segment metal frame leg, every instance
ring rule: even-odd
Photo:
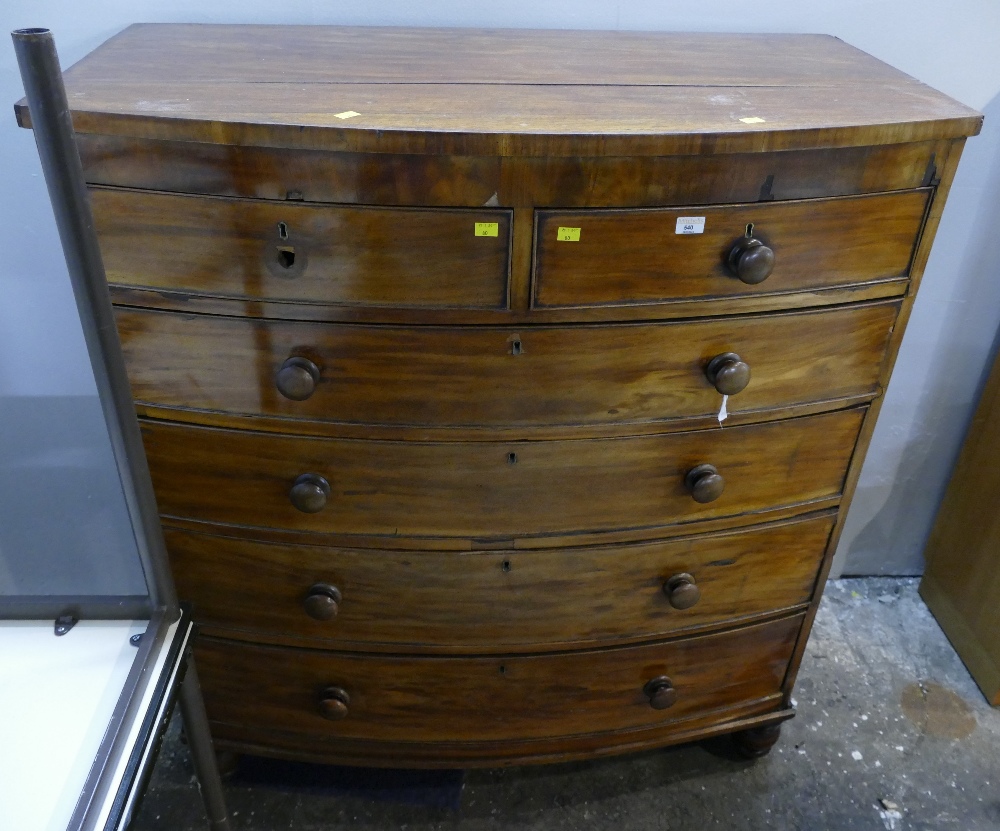
[[[213,831],[231,831],[220,775],[215,755],[207,717],[193,656],[189,655],[185,676],[180,691],[180,708],[199,786]]]

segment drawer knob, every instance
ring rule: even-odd
[[[300,401],[307,399],[313,394],[320,377],[320,371],[317,365],[309,359],[302,357],[289,357],[280,367],[276,376],[276,386],[280,394],[291,400]]]
[[[748,227],[748,233],[734,244],[728,255],[728,265],[731,272],[743,282],[749,284],[757,284],[763,282],[772,273],[775,262],[775,256],[774,251],[760,240],[752,236],[752,231]]]
[[[706,376],[720,394],[727,395],[735,395],[747,387],[751,375],[749,365],[741,359],[739,354],[728,352],[715,356],[708,364],[705,371]]]
[[[679,610],[684,610],[692,607],[699,602],[701,595],[700,591],[693,576],[687,573],[682,573],[670,577],[663,585],[663,591],[666,595],[671,606]]]
[[[332,721],[340,720],[346,717],[349,712],[350,697],[346,690],[337,686],[332,686],[325,689],[321,694],[319,704],[319,712],[322,717]]]
[[[306,613],[312,618],[319,621],[327,621],[336,617],[339,611],[339,604],[342,599],[341,593],[337,587],[324,583],[317,583],[311,587],[303,603]]]
[[[712,464],[701,464],[689,470],[685,477],[685,486],[695,501],[701,503],[708,503],[717,499],[722,495],[725,485],[725,481]]]
[[[670,678],[666,676],[659,676],[646,683],[643,691],[648,696],[650,705],[652,708],[660,710],[669,708],[675,704],[677,700],[677,692]]]
[[[296,478],[289,493],[291,504],[298,510],[305,513],[316,513],[324,508],[332,490],[327,480],[318,474],[306,473]]]

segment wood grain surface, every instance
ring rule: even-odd
[[[352,151],[508,155],[649,155],[870,145],[962,136],[979,132],[981,115],[834,38],[814,35],[743,35],[605,32],[560,32],[147,24],[127,29],[65,74],[76,131],[240,145],[281,146]],[[31,121],[22,102],[17,109],[22,125]]]
[[[971,422],[925,549],[926,568],[920,588],[921,594],[991,704],[1000,707],[1000,577],[997,552],[1000,541],[1000,518],[996,509],[1000,487],[1000,362],[995,360]]]
[[[292,202],[265,202],[93,188],[91,194],[95,223],[109,283],[170,289],[190,294],[255,299],[287,299],[313,303],[416,307],[505,308],[507,304],[511,214],[503,210],[462,210],[319,206]],[[476,223],[491,225],[495,236],[477,235]]]
[[[696,206],[668,210],[537,212],[534,305],[543,306],[625,305],[660,302],[676,298],[728,297],[851,284],[906,275],[929,198],[927,189],[901,193],[851,198],[712,207]],[[730,250],[752,224],[754,236],[774,250],[774,271],[761,283],[747,286],[730,272],[726,264]],[[704,233],[677,234],[678,218],[704,217]],[[578,229],[579,241],[562,241],[557,237],[560,226]]]
[[[510,655],[491,657],[428,657],[354,654],[252,645],[201,637],[194,650],[213,723],[244,724],[296,734],[306,747],[342,738],[405,742],[435,741],[441,743],[529,739],[608,732],[674,723],[681,727],[685,719],[771,696],[779,689],[801,620],[801,615],[730,632],[678,640],[662,644],[536,656]],[[330,722],[318,715],[317,702],[323,689],[334,684],[350,695],[349,715],[340,721]],[[669,675],[678,693],[677,704],[666,710],[653,709],[642,689],[649,679]]]
[[[291,195],[304,201],[354,204],[480,207],[495,197],[499,206],[640,207],[816,198],[912,189],[930,184],[936,163],[947,155],[947,142],[934,141],[873,147],[696,156],[542,158],[327,152],[78,134],[77,141],[87,181],[91,184],[207,195],[283,200]]]
[[[708,363],[717,355],[734,352],[751,367],[751,383],[727,402],[730,412],[756,412],[875,394],[881,358],[896,316],[899,301],[800,313],[737,317],[668,324],[500,328],[478,327],[406,327],[310,324],[181,314],[118,308],[116,318],[134,395],[140,404],[177,409],[174,418],[197,421],[197,410],[249,417],[264,415],[323,424],[308,432],[332,434],[338,425],[358,424],[501,429],[544,426],[621,425],[715,416],[722,399],[705,374]],[[278,392],[275,378],[284,362],[295,355],[309,359],[319,369],[319,381],[309,399],[293,402]],[[299,430],[293,423],[279,421],[270,429]],[[232,426],[255,426],[235,419]]]
[[[206,630],[197,657],[219,746],[318,762],[455,767],[587,758],[775,724],[791,715],[791,687],[965,136],[979,132],[982,116],[835,38],[813,35],[746,35],[150,24],[129,27],[67,73],[67,84],[152,472],[179,586]],[[924,582],[953,625],[960,609],[988,603],[982,567],[962,564]],[[776,254],[774,273],[752,287],[728,274],[726,256],[750,227]],[[729,351],[750,365],[750,385],[729,397],[730,421],[713,420],[722,398],[705,377],[708,360]],[[678,701],[654,710],[646,683],[666,675]],[[704,234],[676,235],[678,216],[705,216]],[[684,477],[698,466],[704,477],[695,502]],[[579,242],[556,241],[559,227],[579,229]],[[475,223],[496,223],[496,236],[477,235]]]
[[[215,722],[211,725],[214,746],[225,751],[322,764],[343,764],[366,767],[443,769],[492,768],[589,760],[656,749],[671,745],[718,738],[730,733],[778,724],[795,716],[795,711],[782,703],[780,695],[776,694],[717,712],[685,720],[682,725],[666,723],[639,730],[586,734],[542,740],[469,742],[457,744],[380,742],[367,740],[303,741],[298,734],[264,729],[255,724],[234,725]]]
[[[531,551],[387,551],[270,544],[166,528],[166,537],[180,597],[192,603],[202,632],[211,636],[364,651],[483,653],[555,650],[641,641],[711,626],[727,625],[809,603],[835,515],[829,512],[733,533],[705,535],[644,544]],[[343,595],[335,618],[315,621],[302,606],[313,585],[332,584]],[[674,609],[662,587],[672,576],[689,573],[702,595],[696,604],[687,609]]]
[[[332,534],[404,537],[508,538],[648,528],[720,517],[734,517],[791,504],[801,505],[838,495],[865,408],[759,425],[624,439],[522,442],[386,442],[305,438],[142,421],[142,431],[161,514],[210,522]],[[714,463],[727,481],[725,495],[708,505],[695,502],[684,486],[686,472],[702,463]],[[288,496],[295,479],[306,472],[326,477],[332,493],[321,512],[306,514],[293,507]]]
[[[343,305],[332,306],[305,302],[246,300],[195,295],[179,291],[111,285],[108,290],[116,305],[194,313],[282,320],[413,325],[509,325],[577,323],[615,323],[627,321],[659,321],[824,307],[905,297],[909,289],[909,278],[899,277],[875,282],[806,290],[737,295],[728,298],[700,297],[634,305],[598,305],[579,307],[528,308],[526,301],[516,309],[472,309]],[[530,256],[521,255],[519,266],[512,265],[511,296],[527,296],[530,289]]]

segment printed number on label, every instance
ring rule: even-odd
[[[675,234],[700,234],[704,233],[705,225],[705,217],[679,217],[676,221],[676,225]]]

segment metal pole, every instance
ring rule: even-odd
[[[114,319],[85,182],[53,37],[47,29],[24,29],[11,32],[25,90],[31,122],[72,285],[104,415],[154,613],[153,620],[175,621],[180,615],[155,498]],[[195,767],[213,830],[229,831],[229,824],[206,714],[191,654],[179,694]],[[139,699],[134,694],[129,700],[132,707]]]
[[[152,605],[163,610],[171,621],[179,615],[156,503],[117,333],[80,159],[75,140],[71,116],[52,34],[48,29],[31,28],[11,32],[26,95],[33,130],[70,277],[104,415]]]
[[[217,762],[210,733],[208,721],[193,656],[189,656],[186,672],[180,691],[180,705],[189,747],[212,831],[231,831]]]

